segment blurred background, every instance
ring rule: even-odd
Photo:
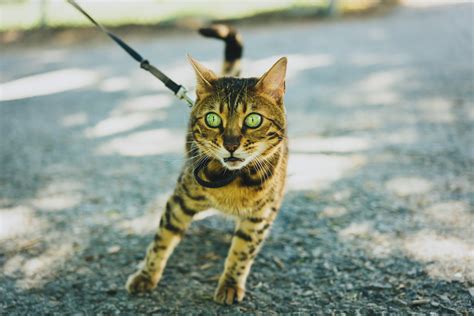
[[[227,0],[217,1],[183,1],[161,0],[119,1],[85,1],[80,3],[93,12],[95,17],[108,26],[135,25],[154,25],[160,23],[166,23],[177,19],[194,18],[201,20],[239,19],[264,14],[286,13],[302,15],[331,15],[361,12],[374,9],[382,5],[395,4],[398,0],[316,0],[312,1],[302,0],[256,1],[244,1],[240,2]],[[0,30],[29,29],[52,27],[67,27],[90,26],[88,22],[71,9],[70,5],[66,1],[50,0],[2,0],[2,18],[0,26]]]
[[[183,162],[184,139],[189,113],[186,104],[178,99],[65,1],[26,1],[1,0],[0,5],[0,295],[0,314],[191,314],[384,313],[470,314],[474,294],[473,127],[474,74],[473,3],[465,0],[175,1],[77,1],[92,15],[178,83],[185,85],[193,96],[194,75],[185,58],[188,53],[217,72],[223,60],[223,43],[197,35],[196,28],[216,22],[234,25],[244,37],[243,76],[259,76],[283,55],[288,57],[287,90],[285,98],[289,129],[290,157],[286,198],[271,234],[250,275],[246,300],[240,306],[222,307],[212,303],[212,295],[232,237],[232,222],[215,216],[196,221],[173,256],[156,292],[132,298],[123,290],[127,275],[133,272],[157,226],[164,202],[172,191]]]

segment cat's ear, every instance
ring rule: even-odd
[[[268,95],[275,99],[276,103],[281,103],[285,92],[285,79],[287,64],[287,58],[283,57],[278,60],[259,80],[256,85],[257,92]]]
[[[193,67],[196,74],[197,81],[196,90],[197,95],[203,94],[207,94],[212,92],[213,86],[212,87],[213,82],[217,80],[218,78],[215,73],[198,62],[189,55],[188,56],[189,62]]]

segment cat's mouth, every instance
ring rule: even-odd
[[[230,170],[235,170],[240,169],[243,165],[244,159],[233,156],[228,157],[224,158],[223,159],[223,163],[226,168]]]
[[[245,160],[237,157],[231,156],[232,157],[228,157],[223,159],[225,163],[226,162],[242,162]]]

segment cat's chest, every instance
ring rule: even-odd
[[[213,205],[213,207],[225,213],[235,215],[242,215],[251,213],[266,200],[267,190],[261,187],[244,187],[239,185],[239,180],[225,187],[208,191],[208,195],[209,199]]]

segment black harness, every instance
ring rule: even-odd
[[[209,188],[219,188],[225,186],[229,184],[233,181],[239,176],[240,172],[239,170],[229,170],[229,174],[223,173],[221,174],[216,177],[218,179],[214,179],[211,181],[207,181],[201,178],[199,174],[200,172],[208,166],[209,162],[208,160],[206,163],[199,164],[198,166],[194,168],[194,172],[193,173],[196,180],[200,185]]]
[[[87,18],[100,30],[107,35],[117,44],[123,49],[135,60],[140,63],[140,67],[153,75],[158,79],[180,99],[185,100],[188,104],[190,108],[195,103],[190,99],[184,86],[180,85],[175,82],[154,66],[150,64],[148,60],[144,58],[137,52],[122,40],[118,37],[109,31],[103,26],[97,22],[83,9],[73,0],[66,0],[70,4],[80,12]],[[209,188],[219,188],[228,185],[238,177],[241,171],[230,171],[227,173],[223,173],[219,175],[211,181],[207,181],[200,177],[199,173],[208,166],[209,162],[200,164],[195,168],[193,173],[196,180],[202,186]]]

